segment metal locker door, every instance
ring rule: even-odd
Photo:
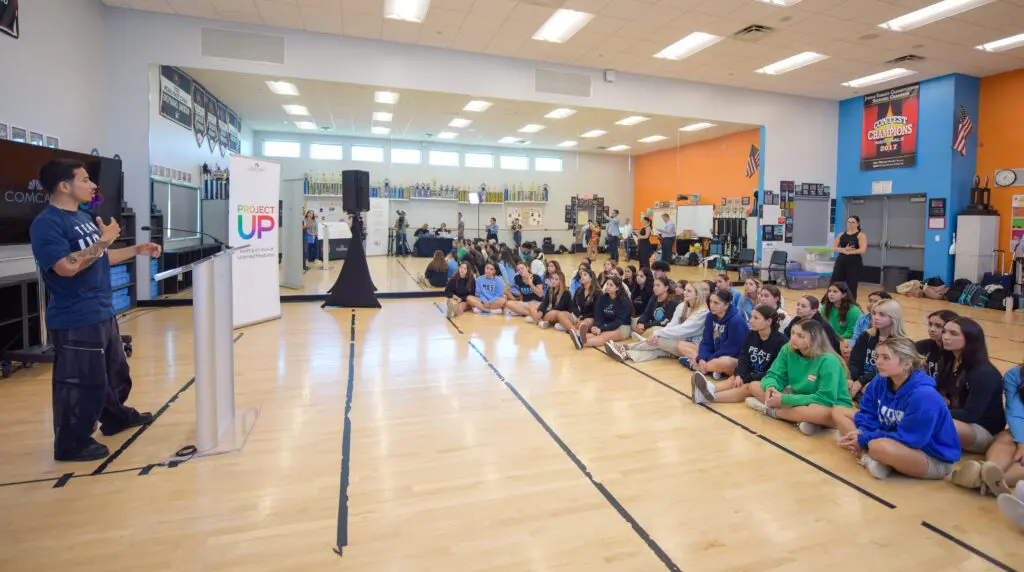
[[[868,238],[868,247],[863,256],[864,272],[861,282],[880,283],[882,266],[885,262],[882,245],[884,238],[885,198],[879,197],[854,197],[845,199],[844,217],[860,216],[861,228]],[[846,230],[846,219],[836,222],[837,237]]]
[[[910,269],[910,279],[923,279],[923,272],[927,209],[927,200],[925,195],[895,195],[887,197],[888,202],[885,221],[886,239],[884,261],[885,266],[904,266]]]

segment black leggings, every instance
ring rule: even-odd
[[[641,269],[650,267],[651,244],[649,239],[638,239],[638,248],[639,266]]]
[[[830,283],[839,282],[846,282],[855,301],[857,297],[857,292],[860,276],[863,272],[863,260],[861,255],[844,255],[839,256],[835,264]]]

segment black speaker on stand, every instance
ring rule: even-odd
[[[322,307],[381,308],[375,294],[376,288],[370,275],[362,239],[363,227],[360,213],[369,211],[369,172],[351,170],[342,172],[343,192],[343,209],[353,215],[352,238],[343,266]]]

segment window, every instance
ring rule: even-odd
[[[287,141],[265,140],[263,143],[263,156],[268,157],[275,157],[298,158],[301,154],[301,146],[299,142],[293,141]]]
[[[383,147],[375,147],[354,145],[351,149],[351,157],[353,161],[376,162],[383,162],[384,156]]]
[[[395,164],[420,164],[422,159],[420,150],[416,149],[396,148],[392,148],[391,153],[391,161]]]
[[[470,153],[465,153],[465,167],[482,168],[494,168],[494,156],[490,154]]]
[[[439,166],[459,167],[459,153],[446,151],[430,151],[429,156],[429,161],[430,165]]]
[[[310,147],[310,159],[331,160],[342,160],[343,156],[343,149],[342,145],[322,144],[313,143]]]
[[[529,157],[523,156],[506,156],[504,155],[500,157],[500,165],[501,169],[510,170],[529,170]]]
[[[543,157],[537,157],[535,160],[535,171],[561,172],[563,169],[563,162],[561,158]]]

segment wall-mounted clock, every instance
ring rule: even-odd
[[[1006,169],[996,170],[994,180],[996,187],[1006,187],[1015,185],[1018,180],[1018,174],[1016,170]]]

